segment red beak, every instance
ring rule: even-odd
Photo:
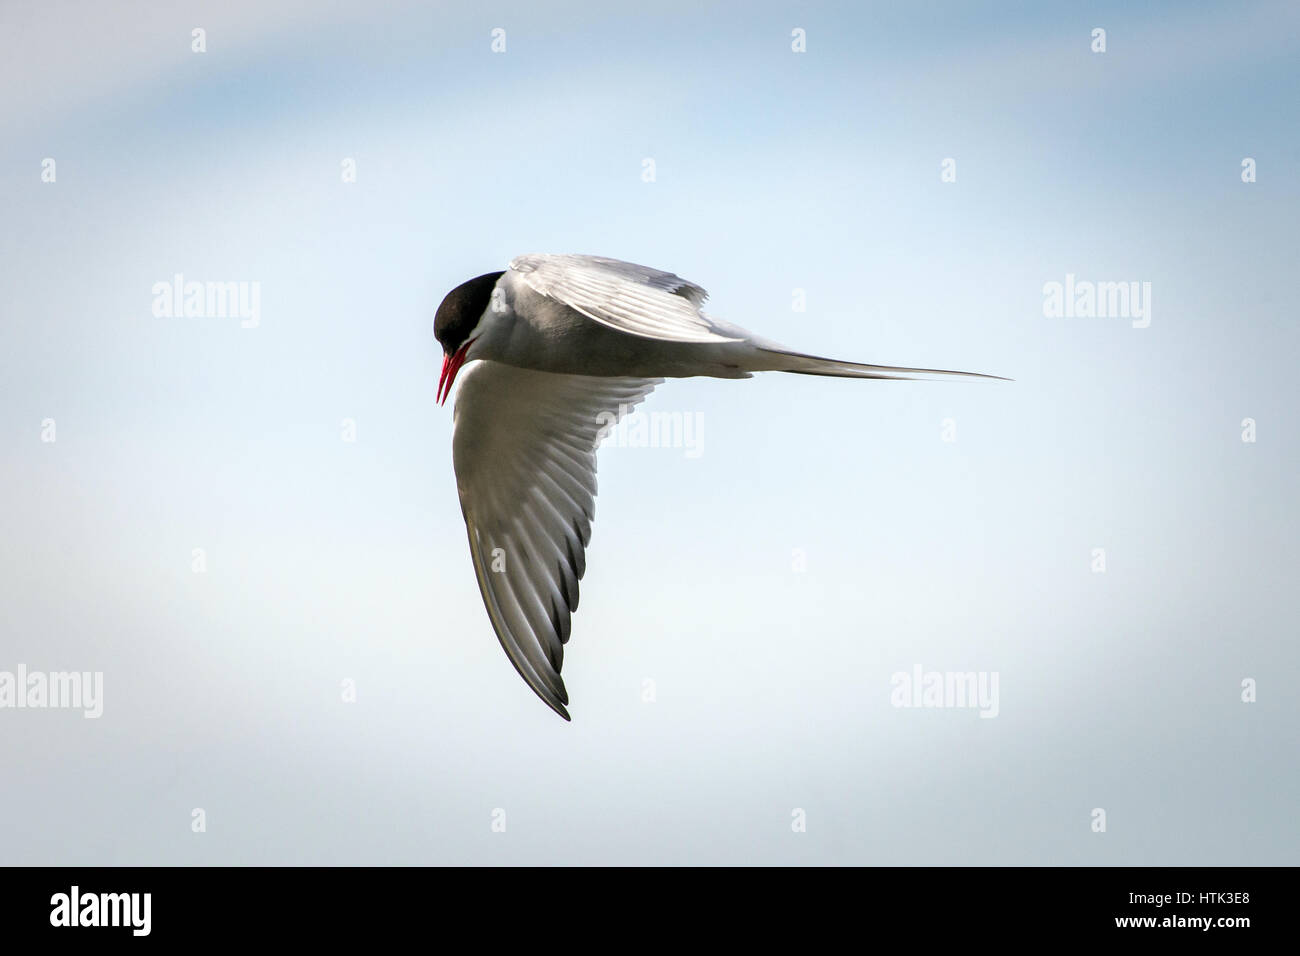
[[[438,404],[444,404],[451,391],[453,383],[461,367],[464,363],[469,348],[474,340],[472,339],[461,346],[454,354],[445,355],[438,386],[437,399]]]

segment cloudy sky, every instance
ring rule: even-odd
[[[5,672],[101,672],[103,712],[0,706],[0,863],[845,863],[1296,864],[1300,851],[1297,451],[1296,211],[1300,200],[1300,14],[1293,3],[990,4],[668,3],[617,10],[606,4],[49,3],[0,8],[0,392],[0,705]],[[574,722],[558,720],[518,679],[495,641],[475,587],[450,463],[450,409],[433,404],[440,359],[431,318],[448,288],[530,251],[598,253],[672,270],[708,288],[711,312],[817,355],[998,373],[1015,383],[870,383],[791,376],[670,382],[644,408],[693,422],[696,448],[609,447],[602,454],[598,518],[565,669]],[[997,675],[997,708],[899,706],[900,673]],[[256,289],[256,314],[165,315],[154,290],[177,277]],[[1137,284],[1142,314],[1051,315],[1051,285]]]

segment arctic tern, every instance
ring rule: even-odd
[[[457,381],[452,444],[456,480],[477,581],[492,626],[511,663],[533,691],[564,719],[570,720],[561,668],[585,566],[596,492],[596,448],[613,420],[640,402],[667,377],[747,378],[760,370],[867,379],[906,379],[912,376],[998,378],[974,373],[852,363],[798,353],[703,312],[706,290],[671,273],[610,258],[535,254],[516,257],[505,271],[483,274],[448,292],[435,314],[435,335],[445,352],[436,400],[443,404]]]

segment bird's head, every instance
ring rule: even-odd
[[[471,346],[479,334],[481,325],[488,310],[492,304],[492,292],[503,272],[494,272],[479,276],[459,285],[446,295],[437,311],[434,326],[435,336],[444,349],[444,359],[438,387],[437,400],[441,405],[450,394],[454,380],[466,360]]]

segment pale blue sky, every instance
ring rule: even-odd
[[[105,716],[0,709],[0,819],[10,820],[0,863],[1297,863],[1297,572],[1296,210],[1300,207],[1300,19],[1294,4],[747,4],[385,6],[225,3],[177,6],[69,4],[0,12],[0,256],[0,528],[0,668],[103,670]],[[709,288],[713,313],[818,355],[1005,374],[1016,383],[855,383],[793,376],[671,382],[646,407],[701,415],[704,451],[606,449],[588,574],[565,663],[574,723],[556,719],[517,678],[494,639],[474,585],[450,462],[450,408],[437,408],[433,311],[448,288],[528,251],[593,252],[670,269]],[[1000,714],[892,708],[889,676],[916,666],[1000,673]],[[1066,276],[1152,283],[1152,321],[1044,318],[1041,287]],[[178,272],[197,280],[260,282],[262,320],[154,318],[150,287]],[[192,27],[206,28],[208,53],[190,53]],[[190,833],[191,808],[207,810],[208,833]],[[491,28],[507,30],[507,53],[490,53]],[[791,28],[807,29],[807,53],[790,52]],[[1258,703],[1240,702],[1242,679],[1258,680]],[[1090,832],[1092,808],[1107,809],[1108,832]],[[1089,51],[1092,28],[1107,29],[1107,52]],[[194,547],[207,549],[207,574],[190,572]],[[1257,160],[1258,182],[1241,182],[1242,157]],[[356,419],[357,442],[340,441],[340,419]],[[357,160],[357,183],[339,181],[344,157]],[[57,183],[40,182],[43,158],[57,160]],[[807,810],[808,832],[790,832],[794,807]],[[495,807],[507,810],[507,833],[489,832]],[[340,702],[342,679],[357,681],[357,703]],[[1095,547],[1106,548],[1107,573],[1089,571]],[[957,182],[939,181],[945,157],[957,160]]]

